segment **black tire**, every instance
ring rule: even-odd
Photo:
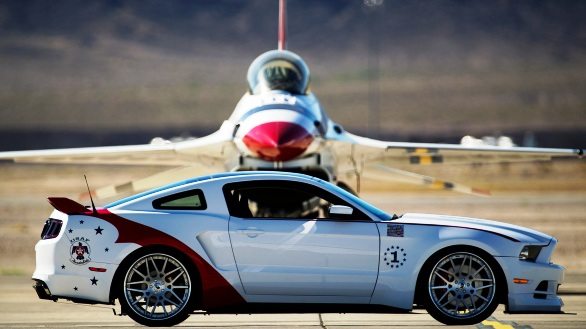
[[[453,248],[434,255],[426,263],[422,271],[419,291],[423,294],[423,303],[429,314],[438,321],[448,325],[470,325],[479,323],[489,317],[494,311],[499,303],[501,285],[498,264],[490,255],[474,248]]]
[[[134,256],[123,269],[118,283],[119,289],[118,297],[122,310],[132,319],[142,325],[154,327],[172,326],[180,323],[187,319],[193,310],[197,295],[196,291],[197,287],[193,268],[189,262],[179,255],[168,251],[146,251]]]

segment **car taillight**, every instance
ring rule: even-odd
[[[62,222],[61,220],[49,218],[45,223],[41,235],[41,239],[50,239],[55,238],[58,236],[62,226]]]

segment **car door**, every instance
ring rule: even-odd
[[[233,251],[240,277],[246,294],[257,295],[336,296],[346,296],[365,297],[371,296],[377,279],[379,255],[379,235],[377,225],[357,209],[353,209],[353,214],[344,218],[333,218],[327,214],[326,207],[332,203],[350,206],[347,202],[312,184],[287,181],[257,181],[225,185],[224,191],[231,213],[229,231]]]

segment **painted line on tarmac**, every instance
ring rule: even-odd
[[[557,294],[560,296],[584,296],[586,295],[586,291],[562,291]]]
[[[515,322],[507,321],[501,321],[493,317],[490,317],[475,326],[477,327],[475,328],[482,329],[530,329],[533,328],[529,325],[520,325]]]
[[[324,322],[322,317],[322,313],[319,313],[318,315],[319,317],[320,327],[324,329],[328,329],[327,328]]]

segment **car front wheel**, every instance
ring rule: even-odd
[[[122,292],[119,299],[123,310],[135,321],[146,326],[172,326],[185,320],[191,312],[195,294],[192,280],[186,262],[166,253],[148,253],[139,257],[127,267],[122,282]]]
[[[429,264],[425,277],[427,281],[427,288],[425,292],[425,306],[429,314],[437,320],[447,325],[466,325],[479,323],[492,314],[498,305],[497,290],[497,279],[495,273],[494,262],[486,255],[473,251],[468,252],[453,252],[436,256]]]

